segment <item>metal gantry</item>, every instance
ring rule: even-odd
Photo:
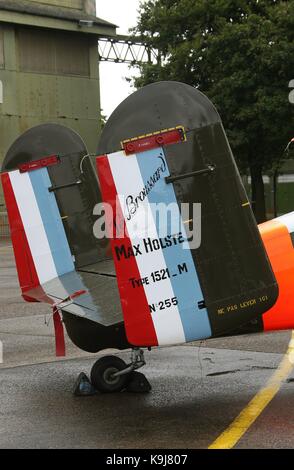
[[[117,37],[101,37],[98,41],[98,46],[99,60],[118,63],[126,63],[132,65],[140,65],[144,63],[159,63],[159,55],[157,51],[145,43],[127,36],[118,35]]]

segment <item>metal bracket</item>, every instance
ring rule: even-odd
[[[133,371],[138,369],[142,367],[146,364],[144,357],[144,352],[142,349],[138,348],[133,348],[132,351],[131,360],[132,362],[124,369],[113,374],[112,377],[117,377],[128,374]]]
[[[206,307],[205,301],[203,299],[202,301],[198,301],[198,302],[197,306],[198,304],[198,309],[205,309]]]
[[[185,173],[177,175],[172,175],[165,178],[166,183],[172,183],[178,180],[185,179],[191,177],[203,175],[212,173],[215,169],[216,167],[217,166],[213,164],[209,164],[208,163],[207,168],[200,170],[192,171],[194,172]]]
[[[82,182],[81,180],[77,180],[77,181],[70,183],[58,186],[52,186],[48,188],[49,192],[53,192],[57,190],[71,187],[77,185],[82,184]]]

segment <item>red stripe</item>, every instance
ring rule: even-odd
[[[63,357],[66,355],[65,346],[65,342],[63,325],[61,319],[60,314],[56,306],[53,306],[53,318],[55,334],[55,338],[56,356],[59,357]]]
[[[37,273],[26,235],[16,200],[8,172],[1,175],[1,176],[4,195],[6,203],[13,247],[17,268],[19,281],[22,293],[28,292],[27,291],[40,285]]]
[[[108,228],[109,231],[114,221],[123,221],[124,236],[120,238],[111,237],[111,247],[117,275],[117,279],[124,318],[127,338],[130,343],[137,346],[157,346],[158,342],[154,326],[150,312],[144,288],[143,286],[133,288],[129,278],[141,279],[135,257],[131,256],[127,259],[123,257],[118,261],[115,252],[115,248],[123,245],[127,253],[132,251],[132,244],[128,235],[120,204],[115,202],[118,200],[116,188],[107,156],[101,156],[96,159],[97,168],[101,189],[103,201],[111,205],[113,213],[113,219],[110,220],[107,211],[105,215]]]

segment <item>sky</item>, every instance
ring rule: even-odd
[[[117,106],[130,94],[134,91],[130,85],[125,79],[125,77],[130,77],[136,74],[135,68],[129,69],[128,64],[119,64],[107,62],[102,62],[100,65],[100,79],[101,103],[102,113],[108,117]],[[137,12],[140,0],[96,0],[96,4],[97,16],[105,20],[107,20],[119,26],[117,30],[117,34],[128,34],[128,28],[135,26],[137,22]]]

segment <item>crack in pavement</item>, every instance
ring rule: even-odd
[[[236,369],[232,370],[215,372],[207,374],[206,375],[207,377],[220,376],[220,375],[233,374],[238,372],[242,372],[249,371],[256,369],[268,370],[272,370],[276,369],[275,367],[265,366],[250,366],[250,367],[242,369]],[[294,382],[294,379],[293,380]]]

